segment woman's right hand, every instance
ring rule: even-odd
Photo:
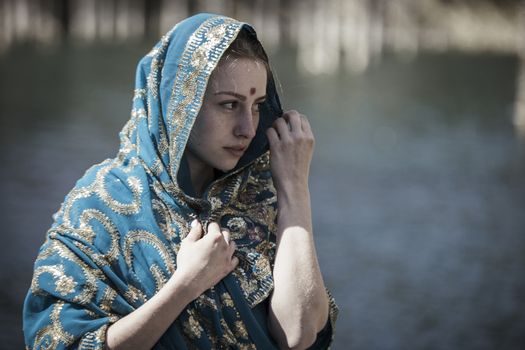
[[[162,335],[190,302],[217,283],[237,266],[238,260],[233,254],[236,248],[234,242],[229,243],[229,232],[225,230],[221,231],[217,223],[213,223],[208,226],[208,232],[203,238],[203,230],[201,224],[195,221],[187,237],[182,240],[180,249],[177,256],[177,269],[168,282],[149,300],[135,310],[111,325],[107,331],[106,348],[111,349],[151,349]]]
[[[233,255],[236,248],[235,242],[230,242],[229,231],[225,230],[221,230],[218,224],[213,222],[208,225],[208,230],[207,234],[203,236],[203,229],[201,224],[195,220],[189,233],[182,241],[180,249],[177,255],[177,269],[173,276],[184,282],[190,289],[195,299],[208,289],[215,285],[236,267],[239,262],[238,258]]]

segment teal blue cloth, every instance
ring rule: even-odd
[[[138,64],[131,117],[120,134],[121,143],[118,155],[90,168],[66,197],[42,246],[35,264],[33,280],[24,305],[24,336],[29,349],[103,349],[108,326],[135,310],[160,290],[176,269],[176,257],[182,240],[189,231],[189,223],[197,217],[205,224],[214,220],[229,229],[238,247],[236,254],[240,261],[239,266],[223,280],[188,305],[156,344],[155,349],[210,349],[214,348],[271,349],[276,346],[268,331],[266,323],[268,298],[273,288],[272,270],[274,257],[277,202],[270,172],[268,146],[263,132],[282,113],[273,78],[269,79],[267,90],[268,97],[262,109],[257,135],[235,169],[225,174],[220,172],[201,198],[195,198],[189,185],[187,167],[183,154],[189,134],[202,102],[208,79],[223,53],[242,29],[256,36],[251,26],[226,17],[201,13],[177,24]]]

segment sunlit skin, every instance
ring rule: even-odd
[[[255,135],[259,121],[259,107],[265,100],[267,74],[264,64],[250,59],[240,58],[231,58],[221,63],[211,77],[204,98],[202,106],[193,126],[185,152],[189,165],[192,182],[197,193],[201,194],[214,177],[214,168],[225,172],[234,168],[248,147]]]
[[[296,111],[292,110],[284,113],[266,132],[270,146],[270,164],[279,206],[277,222],[277,246],[273,271],[274,287],[269,303],[268,328],[281,349],[305,349],[315,341],[316,335],[328,321],[328,302],[316,255],[312,228],[308,177],[314,144],[314,138],[307,119]],[[215,168],[226,172],[234,168],[255,136],[259,120],[259,108],[266,98],[266,68],[261,62],[245,58],[221,62],[210,78],[203,104],[194,124],[185,152],[194,188],[199,196],[213,180]],[[187,236],[183,239],[176,258],[177,269],[160,291],[136,310],[122,318],[108,328],[106,343],[107,349],[150,349],[177,318],[188,304],[217,283],[237,267],[239,260],[234,255],[236,248],[235,242],[230,240],[230,233],[213,221],[206,229],[195,219]]]

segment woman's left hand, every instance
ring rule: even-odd
[[[309,123],[305,116],[294,110],[291,110],[284,113],[282,117],[278,118],[266,133],[269,141],[271,154],[270,157],[270,163],[275,186],[278,192],[283,191],[293,190],[300,186],[303,188],[307,187],[308,181],[310,163],[312,158],[315,140]]]

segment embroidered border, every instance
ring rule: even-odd
[[[170,176],[175,179],[179,163],[192,127],[201,105],[209,77],[224,52],[236,37],[244,23],[220,16],[216,16],[204,21],[188,40],[179,62],[179,68],[175,78],[166,116],[172,145],[170,149]]]

